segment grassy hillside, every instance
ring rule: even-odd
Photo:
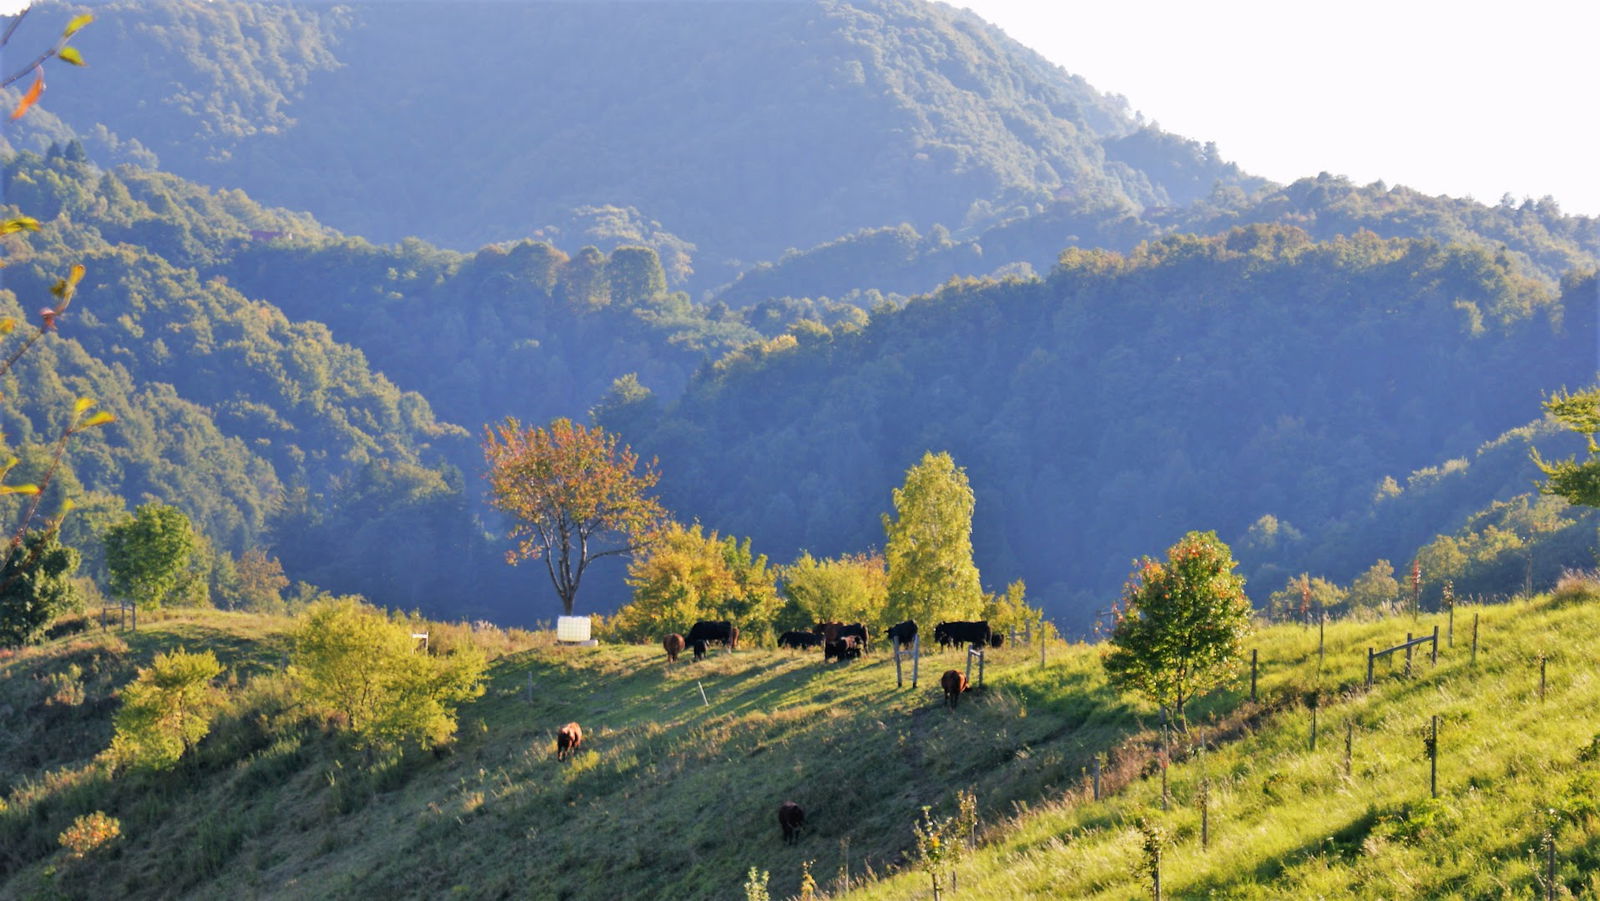
[[[1135,816],[1160,818],[1176,836],[1162,871],[1170,897],[1526,897],[1536,889],[1530,860],[1552,807],[1562,884],[1577,891],[1600,860],[1592,750],[1600,691],[1584,649],[1561,640],[1594,633],[1600,596],[1569,584],[1564,592],[1510,605],[1457,611],[1455,647],[1443,647],[1437,668],[1420,654],[1411,680],[1382,663],[1374,690],[1361,692],[1366,648],[1430,629],[1437,618],[1330,625],[1320,672],[1315,631],[1291,625],[1264,629],[1252,642],[1263,658],[1259,705],[1236,689],[1207,697],[1190,712],[1209,752],[1178,746],[1170,773],[1173,811],[1160,813],[1153,715],[1105,688],[1095,647],[1054,645],[1042,669],[1033,648],[1002,649],[989,664],[986,690],[968,695],[955,713],[941,708],[935,676],[961,655],[925,659],[921,688],[896,690],[887,657],[825,667],[818,657],[754,649],[667,671],[655,647],[565,648],[478,632],[500,652],[486,696],[464,709],[454,750],[370,766],[317,723],[298,721],[276,678],[287,621],[216,613],[152,622],[135,634],[92,631],[0,657],[0,790],[0,896],[247,896],[271,892],[317,897],[736,897],[750,865],[771,871],[774,898],[796,894],[804,861],[826,893],[901,898],[928,894],[925,875],[904,872],[920,807],[951,813],[955,790],[973,788],[981,804],[981,844],[958,871],[960,897],[1137,897]],[[110,777],[88,761],[107,741],[116,691],[159,647],[214,647],[230,666],[231,707],[193,762],[170,776]],[[97,809],[121,818],[124,837],[98,857],[67,861],[54,838],[75,816]],[[1441,714],[1439,801],[1429,800],[1421,731],[1432,714]],[[787,798],[806,806],[812,822],[795,847],[782,845],[774,811]],[[589,741],[572,763],[553,760],[553,730],[572,718],[584,723]],[[1202,776],[1211,779],[1211,849],[1198,849],[1195,795]],[[1105,802],[1089,800],[1085,771],[1095,754],[1108,754]],[[1308,751],[1306,692],[1322,688],[1321,741]],[[1351,774],[1343,766],[1344,723],[1356,723]],[[1549,654],[1549,694],[1538,700],[1538,653]],[[1479,659],[1469,660],[1470,622],[1481,615]],[[465,641],[461,628],[435,635]]]

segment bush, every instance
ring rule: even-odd
[[[81,859],[115,841],[121,834],[120,821],[99,810],[93,813],[77,817],[70,826],[58,835],[58,842],[73,859]]]

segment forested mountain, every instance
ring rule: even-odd
[[[146,163],[214,186],[242,188],[264,203],[304,209],[343,231],[386,242],[412,235],[464,251],[554,226],[564,244],[584,228],[616,229],[583,210],[609,207],[659,240],[663,257],[698,246],[693,265],[712,286],[738,273],[733,261],[755,262],[871,226],[977,226],[1060,198],[1124,209],[1184,204],[1209,194],[1216,183],[1257,185],[1207,147],[1140,125],[1120,98],[1103,94],[966,12],[914,0],[772,3],[362,3],[325,7],[192,1],[108,4],[78,40],[92,68],[52,82],[47,107],[104,159]],[[60,7],[41,3],[16,40],[43,40]],[[13,137],[17,146],[43,150],[43,135]],[[623,226],[626,243],[640,241],[639,228]]]
[[[828,555],[878,544],[888,490],[925,449],[947,449],[967,468],[979,499],[974,539],[989,588],[1023,576],[1046,607],[1076,627],[1114,595],[1130,559],[1197,527],[1239,537],[1265,513],[1309,533],[1366,508],[1380,480],[1453,457],[1528,419],[1544,389],[1593,377],[1594,276],[1570,279],[1560,294],[1482,249],[1363,234],[1319,243],[1293,226],[1249,226],[1210,239],[1176,235],[1128,253],[1068,250],[1047,279],[956,282],[894,310],[882,306],[865,328],[799,325],[788,335],[726,358],[697,377],[680,401],[653,415],[606,414],[636,445],[661,458],[668,503],[771,548],[804,547]],[[1346,566],[1378,557],[1370,543],[1337,559]]]
[[[68,518],[68,540],[91,543],[106,514],[152,499],[175,504],[222,550],[272,546],[294,576],[336,590],[364,592],[394,604],[436,607],[441,599],[464,603],[454,589],[490,550],[467,508],[459,460],[476,446],[465,428],[437,421],[427,401],[373,371],[361,351],[335,340],[321,323],[291,319],[269,303],[247,297],[218,276],[201,275],[194,265],[224,257],[227,244],[249,243],[248,229],[293,228],[316,235],[314,222],[260,209],[237,192],[210,196],[167,177],[102,171],[59,150],[46,160],[26,153],[10,159],[4,169],[6,199],[47,222],[42,232],[11,241],[4,283],[7,312],[25,318],[48,296],[49,283],[77,262],[88,271],[74,306],[59,330],[22,359],[5,385],[4,429],[8,442],[38,467],[76,396],[90,396],[119,418],[114,426],[74,438],[61,485],[89,492],[90,510]],[[465,608],[487,610],[484,591]],[[418,570],[419,558],[437,562]]]
[[[1321,241],[1366,230],[1383,237],[1425,238],[1480,247],[1511,259],[1521,271],[1555,285],[1566,273],[1600,265],[1600,224],[1590,217],[1564,215],[1553,198],[1514,200],[1508,196],[1492,207],[1467,199],[1429,196],[1402,186],[1354,185],[1347,179],[1325,173],[1281,187],[1263,187],[1250,194],[1234,186],[1221,186],[1209,196],[1183,207],[1139,210],[1074,201],[1058,201],[999,223],[972,237],[955,238],[938,227],[923,235],[910,225],[863,230],[753,267],[715,293],[718,298],[735,305],[773,297],[843,297],[868,291],[904,295],[926,293],[952,277],[1049,270],[1062,247],[1075,246],[1130,251],[1141,242],[1176,233],[1213,234],[1237,225],[1274,222],[1296,225]]]

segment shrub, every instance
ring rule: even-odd
[[[119,819],[107,815],[100,810],[93,813],[77,817],[69,827],[58,835],[58,842],[73,859],[81,859],[115,841],[122,833]]]

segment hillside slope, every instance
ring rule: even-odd
[[[412,755],[370,768],[334,736],[293,716],[271,676],[283,652],[283,622],[218,613],[145,623],[137,634],[88,632],[0,658],[0,759],[8,776],[0,818],[0,898],[39,894],[193,897],[287,892],[314,897],[498,897],[736,896],[749,866],[771,871],[774,897],[794,895],[806,860],[823,890],[896,898],[923,892],[927,877],[906,870],[919,809],[950,813],[956,789],[977,792],[983,841],[959,873],[962,897],[1132,897],[1138,893],[1130,825],[1135,814],[1161,818],[1177,835],[1165,874],[1174,897],[1213,889],[1234,898],[1309,893],[1333,898],[1527,895],[1534,882],[1526,857],[1544,828],[1539,809],[1554,805],[1561,879],[1575,890],[1600,858],[1587,751],[1600,724],[1587,714],[1599,699],[1582,641],[1600,622],[1593,585],[1561,594],[1507,606],[1459,609],[1436,668],[1420,654],[1411,679],[1398,678],[1399,662],[1380,663],[1376,687],[1363,693],[1365,650],[1448,621],[1441,617],[1329,624],[1321,667],[1315,630],[1271,626],[1252,638],[1263,664],[1257,705],[1240,688],[1208,695],[1191,709],[1194,742],[1174,742],[1171,812],[1160,813],[1155,715],[1106,689],[1094,646],[1052,644],[1041,668],[1035,647],[994,651],[984,681],[953,713],[943,707],[933,675],[961,661],[959,652],[924,659],[922,687],[897,689],[883,653],[849,665],[824,665],[817,656],[753,649],[666,671],[658,648],[560,649],[540,643],[496,662],[487,695],[463,709],[461,735],[449,755]],[[168,776],[111,776],[88,761],[106,743],[118,686],[158,648],[215,648],[237,675],[236,699],[193,763]],[[122,819],[121,842],[86,862],[65,860],[54,839],[73,817],[97,809]],[[1441,714],[1440,801],[1430,801],[1418,729]],[[573,718],[586,725],[587,747],[569,764],[552,760],[553,729]],[[800,844],[785,847],[774,819],[778,802],[794,799],[810,812]],[[1196,849],[1194,794],[1202,774],[1211,780],[1212,849]],[[1308,751],[1307,692],[1321,691],[1319,750]],[[1092,801],[1087,775],[1095,755],[1105,755],[1103,803]],[[1357,724],[1350,777],[1341,762],[1345,722]],[[1538,700],[1538,653],[1549,654],[1547,697]],[[1472,619],[1480,620],[1477,660],[1469,652]],[[518,646],[480,632],[501,651]]]

